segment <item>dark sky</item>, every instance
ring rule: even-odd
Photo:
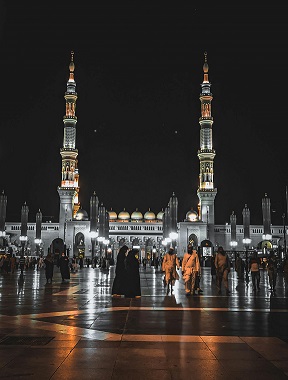
[[[209,79],[212,84],[213,146],[217,153],[214,162],[215,186],[219,190],[215,202],[216,224],[229,222],[232,210],[236,213],[238,225],[242,223],[242,209],[246,203],[251,211],[251,224],[262,224],[261,200],[266,192],[271,199],[273,225],[282,223],[282,214],[285,210],[285,187],[288,183],[287,156],[287,84],[288,16],[287,7],[219,6],[204,7],[203,2],[166,2],[130,1],[101,1],[37,2],[0,1],[1,136],[0,141],[1,175],[0,186],[8,196],[7,221],[20,221],[21,205],[26,201],[29,207],[29,221],[35,221],[35,215],[40,207],[43,215],[53,215],[58,222],[59,198],[57,191],[61,176],[61,161],[60,150],[63,140],[64,93],[66,89],[71,49],[75,52],[75,76],[78,96],[76,113],[78,118],[76,144],[79,151],[80,197],[81,206],[89,212],[89,200],[94,190],[109,211],[111,207],[118,213],[125,208],[131,213],[137,208],[144,214],[149,208],[156,213],[166,206],[173,191],[179,199],[179,220],[183,220],[187,211],[192,207],[197,210],[197,194],[199,167],[197,152],[199,148],[200,87],[203,77],[204,50],[208,53]]]

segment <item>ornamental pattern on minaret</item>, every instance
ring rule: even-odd
[[[199,186],[199,191],[214,191],[214,173],[213,162],[215,155],[215,151],[212,145],[212,131],[213,119],[211,115],[211,104],[213,97],[210,89],[211,85],[208,78],[208,71],[209,69],[207,61],[207,54],[205,51],[204,55],[205,59],[203,67],[204,74],[204,78],[201,86],[202,90],[200,95],[201,109],[201,117],[199,118],[200,130],[200,148],[198,151],[198,157],[200,161]]]
[[[76,112],[76,100],[77,102],[76,84],[74,77],[75,64],[74,63],[74,52],[71,52],[71,61],[69,65],[69,78],[67,82],[67,89],[64,96],[66,104],[66,111],[63,119],[64,127],[63,146],[60,151],[62,159],[61,188],[69,188],[77,190],[74,198],[73,215],[74,217],[80,206],[78,197],[79,195],[79,174],[77,166],[78,162],[77,158],[78,154],[78,150],[76,148],[76,125],[77,121]]]

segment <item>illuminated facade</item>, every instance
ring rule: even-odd
[[[198,151],[199,165],[199,185],[197,191],[199,202],[197,206],[197,211],[191,210],[187,212],[185,220],[179,222],[177,215],[178,200],[174,193],[170,198],[167,207],[154,213],[150,208],[144,214],[136,208],[131,214],[124,208],[118,215],[114,210],[107,211],[103,205],[99,207],[99,202],[94,192],[93,198],[94,206],[90,210],[90,215],[80,207],[79,198],[80,193],[78,163],[78,151],[76,147],[76,107],[77,95],[74,74],[75,69],[74,55],[72,51],[66,92],[64,96],[66,113],[63,118],[64,127],[63,138],[63,146],[60,151],[62,161],[60,185],[57,190],[59,195],[59,223],[45,222],[41,224],[41,236],[39,236],[39,222],[36,237],[36,223],[28,223],[26,248],[29,254],[42,253],[46,254],[48,248],[58,252],[66,247],[70,256],[82,254],[86,257],[107,254],[107,248],[115,254],[121,245],[126,244],[130,247],[139,247],[142,257],[162,254],[168,246],[164,244],[171,232],[179,234],[174,244],[177,248],[179,256],[183,256],[189,241],[202,249],[201,253],[208,256],[217,246],[221,245],[227,250],[234,249],[245,250],[244,238],[248,231],[250,241],[249,248],[264,247],[270,248],[283,245],[284,226],[271,226],[271,218],[270,201],[266,194],[262,201],[263,215],[263,225],[254,226],[246,225],[236,225],[236,217],[232,212],[230,225],[215,225],[214,203],[218,191],[214,186],[214,159],[216,154],[213,148],[212,128],[213,122],[211,107],[213,97],[211,91],[211,84],[208,78],[208,65],[206,52],[203,67],[204,76],[200,92],[201,114],[199,119],[200,129],[200,147]],[[0,198],[0,247],[9,244],[14,250],[20,247],[21,223],[5,223],[7,198],[3,193]],[[250,220],[250,211],[245,208],[245,215],[249,214]]]

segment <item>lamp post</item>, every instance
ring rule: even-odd
[[[19,238],[21,245],[21,256],[24,256],[25,249],[25,245],[28,239],[28,237],[23,235],[22,234]]]
[[[99,250],[100,254],[99,254],[100,256],[100,260],[102,257],[102,246],[105,239],[103,236],[99,236],[98,235],[97,240],[99,243]]]
[[[28,218],[29,209],[25,202],[21,209],[21,234],[19,239],[21,243],[21,256],[24,256],[25,248],[26,243],[28,239],[27,234],[28,226],[27,228]]]
[[[7,197],[4,193],[4,190],[0,196],[0,237],[4,238],[3,239],[3,244],[5,248],[5,253],[6,251],[5,238],[6,234],[5,229],[6,211],[7,203]]]
[[[171,238],[173,250],[174,249],[176,248],[176,241],[178,238],[178,233],[176,232],[171,232],[169,235],[170,240]]]
[[[166,253],[167,241],[167,239],[163,239],[162,242],[162,244],[164,248],[164,255]]]
[[[249,278],[248,275],[248,254],[249,246],[251,242],[251,239],[249,238],[245,238],[244,237],[243,242],[245,249],[245,263],[246,279],[246,284],[248,285]]]
[[[243,218],[243,225],[244,235],[243,242],[245,249],[245,258],[246,276],[246,280],[248,280],[248,252],[249,246],[251,242],[250,235],[250,211],[246,203],[245,205],[242,212]]]
[[[90,198],[90,233],[92,249],[91,255],[92,257],[92,261],[94,261],[95,249],[96,239],[98,236],[97,228],[98,222],[98,214],[99,210],[98,209],[99,205],[99,201],[97,196],[96,195],[95,190],[93,194]]]
[[[283,234],[284,250],[283,255],[285,258],[286,254],[286,229],[285,220],[285,216],[286,216],[284,212],[282,216],[283,220]]]
[[[110,241],[109,239],[104,238],[103,242],[105,249],[104,247],[105,251],[105,257],[107,260],[107,251],[108,245]]]
[[[230,245],[232,250],[234,253],[234,258],[236,261],[236,248],[238,244],[237,241],[232,240],[231,242],[230,240]]]
[[[36,236],[34,241],[36,246],[36,255],[39,256],[40,246],[41,242],[42,244],[41,233],[42,215],[41,210],[40,212],[40,208],[36,215]]]
[[[90,236],[91,240],[92,250],[91,254],[92,256],[92,260],[94,259],[95,251],[96,240],[98,236],[98,232],[96,231],[90,231]]]

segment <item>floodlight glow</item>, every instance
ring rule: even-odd
[[[263,240],[271,240],[272,239],[272,235],[270,234],[265,234],[267,235],[263,234],[262,237]]]
[[[90,235],[91,239],[96,239],[98,236],[98,232],[96,231],[90,231]]]
[[[174,232],[171,232],[169,235],[169,236],[172,240],[176,240],[178,237],[178,233]]]

